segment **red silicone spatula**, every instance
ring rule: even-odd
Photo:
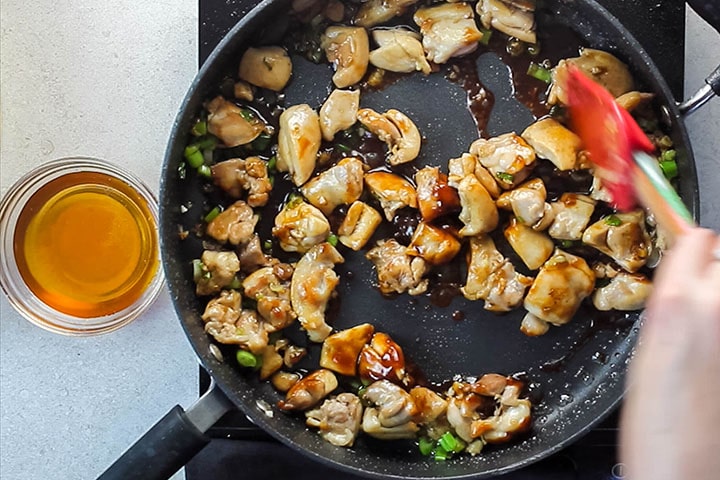
[[[617,208],[626,212],[640,203],[654,214],[659,224],[674,236],[684,231],[694,224],[693,217],[659,168],[658,161],[650,154],[656,149],[628,112],[617,104],[611,94],[603,87],[589,78],[574,66],[569,66],[564,88],[568,93],[568,106],[573,129],[581,138],[602,183],[608,190]]]

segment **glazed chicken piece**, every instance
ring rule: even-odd
[[[521,385],[518,381],[510,381],[504,389],[499,399],[499,404],[492,417],[475,421],[472,426],[474,435],[481,435],[485,443],[504,443],[508,441],[515,435],[525,431],[530,427],[531,417],[531,402],[527,399],[520,399]]]
[[[536,44],[535,21],[533,13],[535,8],[534,2],[528,1],[496,0],[479,0],[476,6],[476,10],[484,27],[488,29],[492,27],[508,35],[528,43]]]
[[[212,295],[216,293],[233,282],[236,274],[240,269],[240,263],[237,256],[234,252],[220,251],[213,251],[205,250],[201,257],[201,274],[195,278],[196,286],[196,292],[197,296]]]
[[[373,30],[372,35],[379,48],[370,52],[369,60],[372,65],[388,71],[404,73],[410,73],[416,71],[421,71],[425,74],[431,73],[431,68],[425,57],[425,53],[420,41],[421,36],[415,32],[401,27]]]
[[[362,3],[354,19],[355,24],[365,27],[371,27],[389,20],[396,16],[402,15],[408,7],[415,4],[419,0],[371,0]]]
[[[364,163],[357,158],[349,157],[341,160],[334,166],[324,171],[311,179],[300,188],[301,192],[308,201],[326,215],[330,215],[336,207],[356,201],[362,193],[363,189]]]
[[[490,194],[474,174],[467,176],[461,180],[457,186],[458,193],[462,209],[458,217],[465,226],[459,231],[459,235],[465,237],[490,232],[496,228],[499,220],[498,210]]]
[[[607,203],[611,203],[612,199],[609,192],[602,183],[600,177],[593,170],[593,182],[591,187],[590,196],[593,199],[597,201],[602,201]]]
[[[360,201],[356,201],[350,206],[344,219],[338,230],[338,238],[341,243],[356,252],[366,245],[382,221],[382,217],[375,209]]]
[[[286,251],[304,253],[327,239],[330,233],[330,226],[328,221],[319,209],[303,201],[301,197],[296,197],[289,201],[275,218],[275,226],[272,230],[272,234],[279,240],[281,248]]]
[[[411,183],[398,175],[386,172],[373,172],[365,175],[365,183],[374,197],[378,199],[388,221],[392,221],[396,211],[402,208],[407,207],[418,208],[417,197],[415,189]]]
[[[219,242],[223,243],[228,242],[233,245],[239,245],[247,242],[253,237],[255,226],[260,219],[245,202],[238,200],[225,210],[221,212],[212,220],[207,224],[206,233],[211,237]]]
[[[564,240],[581,240],[584,231],[587,226],[594,211],[596,202],[590,197],[583,195],[572,193],[563,193],[558,201],[551,203],[554,215],[554,220],[548,231],[549,235],[555,239]]]
[[[641,274],[632,274],[621,272],[611,279],[609,284],[596,290],[593,296],[593,304],[598,310],[603,311],[613,310],[628,311],[639,310],[643,308],[652,290],[652,283],[648,278]]]
[[[360,90],[343,90],[335,89],[331,93],[320,109],[319,118],[322,135],[326,141],[332,141],[336,133],[349,128],[356,123],[360,100]]]
[[[362,428],[365,433],[373,437],[386,440],[408,438],[414,438],[419,428],[413,420],[418,411],[411,396],[400,387],[386,380],[380,380],[367,386],[362,398],[372,406],[366,408],[363,417]]]
[[[405,114],[393,108],[382,114],[368,108],[358,110],[357,119],[371,132],[376,135],[379,139],[387,144],[389,153],[388,162],[393,166],[412,161],[418,156],[421,144],[421,136],[415,124]]]
[[[306,376],[293,385],[288,391],[285,399],[278,402],[278,406],[281,410],[290,411],[304,411],[318,404],[320,401],[337,388],[338,384],[337,378],[331,371],[324,369],[319,369]]]
[[[575,256],[557,248],[552,257],[542,266],[525,299],[524,304],[525,309],[540,320],[556,325],[561,325],[569,322],[579,307],[583,299],[592,293],[595,282],[595,274],[581,257]]]
[[[449,160],[448,165],[449,170],[448,181],[449,185],[457,189],[461,181],[469,175],[474,175],[493,199],[499,198],[501,192],[497,182],[486,168],[481,165],[475,156],[468,153],[463,153],[461,157]]]
[[[652,243],[645,226],[645,215],[641,209],[626,213],[618,213],[610,217],[603,218],[586,229],[582,237],[583,243],[593,247],[610,257],[628,272],[633,273],[645,265],[652,250]]]
[[[414,379],[406,372],[404,354],[401,347],[388,335],[382,332],[378,332],[371,336],[370,342],[363,346],[358,357],[358,374],[362,380],[369,382],[380,380],[387,380],[399,385],[410,386],[414,383]]]
[[[255,233],[249,241],[239,246],[237,251],[241,267],[241,271],[248,274],[253,272],[259,268],[265,266],[269,266],[277,262],[277,260],[268,255],[266,255],[262,249],[259,236]]]
[[[418,206],[422,217],[425,222],[430,222],[437,218],[447,214],[455,212],[461,209],[460,199],[457,190],[449,185],[447,175],[440,171],[438,167],[426,167],[416,172],[415,178]]]
[[[219,138],[226,147],[234,147],[246,144],[251,142],[263,132],[265,128],[265,124],[258,118],[248,110],[244,110],[232,102],[226,100],[221,96],[217,96],[207,105],[208,117],[207,123],[209,132]]]
[[[374,332],[374,327],[370,324],[365,323],[333,334],[329,336],[324,340],[321,351],[320,360],[320,366],[346,376],[356,376],[357,370],[358,359],[363,348],[370,340]]]
[[[342,393],[337,396],[325,400],[320,407],[306,412],[306,424],[311,427],[318,428],[320,434],[323,439],[336,446],[351,447],[360,429],[363,408],[359,398],[351,393]]]
[[[288,54],[284,48],[277,46],[266,46],[257,48],[249,47],[243,55],[240,63],[238,75],[240,79],[258,87],[265,88],[275,91],[281,91],[287,84],[291,76],[292,70],[292,63]]]
[[[504,230],[504,235],[513,249],[523,261],[529,269],[535,270],[541,267],[552,254],[554,249],[554,243],[548,235],[519,222],[517,218],[513,218]]]
[[[635,89],[634,82],[631,74],[626,64],[613,55],[604,51],[588,48],[583,48],[578,57],[561,60],[553,70],[553,80],[548,97],[548,104],[560,103],[567,106],[567,92],[563,89],[568,72],[568,65],[573,64],[589,77],[604,87],[616,98]]]
[[[489,139],[477,139],[470,147],[470,153],[476,156],[480,163],[492,173],[501,188],[506,189],[512,188],[520,183],[528,176],[530,168],[535,162],[535,152],[523,138],[513,133],[508,133]]]
[[[423,36],[422,41],[428,60],[441,65],[446,62],[452,57],[460,56],[474,51],[483,35],[476,26],[472,7],[467,3],[443,3],[430,7],[419,8],[414,15],[413,19],[420,29]]]
[[[334,271],[334,264],[344,262],[343,258],[332,245],[326,242],[312,247],[300,260],[297,264],[291,282],[291,300],[293,308],[302,326],[306,331],[310,340],[314,342],[322,342],[330,333],[332,329],[325,321],[325,310],[330,297],[339,281],[339,277]]]
[[[421,258],[408,255],[407,248],[393,239],[379,241],[376,246],[365,255],[375,266],[377,272],[379,289],[383,294],[400,293],[407,292],[411,295],[418,295],[425,292],[428,286],[428,280],[423,278],[428,269],[426,262]]]
[[[518,223],[526,225],[538,230],[542,229],[537,227],[541,224],[550,206],[545,202],[546,198],[546,189],[542,180],[538,178],[529,181],[512,190],[507,191],[501,194],[497,200],[497,207],[508,210],[513,212]]]
[[[278,264],[272,267],[265,267],[255,271],[243,280],[242,285],[246,297],[256,300],[258,312],[267,323],[269,332],[281,330],[291,324],[296,317],[290,302],[290,279],[293,269],[289,264]],[[284,277],[281,279],[278,273]],[[290,275],[285,274],[289,271]]]
[[[280,116],[280,127],[278,135],[277,169],[282,172],[286,171],[290,173],[291,179],[296,186],[304,184],[311,176],[316,164],[317,156],[322,139],[318,114],[306,103],[289,107]]]
[[[648,93],[636,91],[631,91],[617,97],[616,100],[617,104],[629,112],[631,112],[640,106],[645,104],[652,100],[656,96],[652,93]]]
[[[420,222],[416,228],[412,237],[410,244],[407,249],[408,255],[422,257],[429,265],[439,265],[450,262],[459,251],[461,247],[461,243],[454,235],[447,231],[424,222]]]
[[[447,401],[433,391],[425,387],[416,386],[409,391],[410,395],[417,408],[417,412],[413,420],[419,424],[427,424],[435,421],[443,416],[447,409]]]
[[[242,299],[240,293],[234,290],[223,290],[218,297],[211,300],[207,305],[201,318],[205,323],[205,331],[211,335],[220,343],[238,345],[242,348],[250,351],[255,354],[261,354],[268,343],[268,333],[265,328],[264,324],[255,311],[242,309],[241,304]]]
[[[245,160],[238,158],[232,159],[217,163],[211,167],[212,177],[215,184],[233,198],[238,199],[247,191],[247,204],[251,207],[260,207],[266,205],[272,188],[268,175],[266,162],[258,157],[249,157]]]
[[[249,83],[242,81],[237,81],[234,85],[233,92],[236,99],[241,100],[248,102],[253,101],[254,97],[253,87]]]
[[[369,58],[369,41],[366,30],[362,27],[330,26],[326,30],[321,39],[321,46],[325,51],[328,60],[334,64],[336,71],[332,78],[334,85],[339,88],[344,88],[357,83],[363,78],[367,69]]]
[[[530,313],[526,313],[521,323],[520,330],[522,333],[530,337],[541,336],[547,333],[550,328],[550,324],[543,320]]]
[[[544,118],[527,127],[522,133],[522,137],[535,151],[537,156],[544,158],[550,161],[560,170],[570,170],[578,168],[578,156],[581,150],[582,142],[578,136],[553,118]]]

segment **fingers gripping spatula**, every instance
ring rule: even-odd
[[[685,231],[694,224],[693,217],[662,172],[656,159],[650,154],[656,149],[628,112],[617,104],[613,96],[603,87],[589,78],[574,66],[570,66],[568,74],[565,79],[565,89],[568,93],[568,106],[573,129],[581,138],[603,186],[607,189],[616,207],[623,212],[632,209],[639,203],[653,213],[658,223],[673,237]]]

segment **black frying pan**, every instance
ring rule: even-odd
[[[335,268],[342,278],[332,326],[339,330],[367,321],[376,325],[376,329],[389,333],[432,382],[446,380],[456,374],[479,375],[488,372],[523,373],[532,384],[531,393],[536,404],[533,429],[523,440],[498,448],[489,448],[476,458],[466,456],[439,464],[420,456],[411,442],[381,442],[361,436],[353,449],[337,448],[325,442],[299,418],[275,410],[271,418],[257,404],[259,398],[272,405],[280,398],[270,385],[240,371],[232,361],[232,351],[227,349],[224,363],[210,352],[211,339],[204,331],[200,317],[205,303],[195,297],[190,262],[201,255],[201,241],[178,239],[178,225],[191,226],[209,209],[198,179],[192,175],[182,182],[177,173],[192,122],[207,98],[215,95],[224,76],[234,75],[242,50],[250,44],[275,43],[284,33],[288,3],[283,0],[265,0],[239,22],[207,60],[190,89],[174,126],[164,164],[160,200],[162,253],[166,276],[179,319],[204,367],[212,377],[216,386],[186,413],[177,406],[102,475],[103,479],[168,478],[210,440],[202,433],[233,406],[244,412],[260,427],[289,446],[327,464],[359,474],[385,478],[482,478],[516,469],[554,453],[588,431],[618,405],[622,397],[624,374],[637,334],[639,315],[603,315],[581,309],[574,321],[539,338],[528,338],[518,331],[522,311],[500,317],[484,311],[481,304],[455,298],[446,309],[431,305],[428,298],[414,298],[404,295],[388,301],[372,286],[375,275],[369,262],[357,255]],[[698,197],[695,169],[682,117],[667,87],[645,52],[624,28],[601,7],[591,0],[546,0],[539,18],[541,31],[546,21],[574,27],[587,45],[613,52],[628,63],[645,88],[656,93],[664,107],[663,117],[678,150],[681,196],[697,217]],[[465,108],[465,94],[438,74],[428,77],[414,75],[380,91],[363,94],[362,105],[384,111],[392,106],[410,115],[427,139],[417,165],[442,165],[463,152],[478,134]],[[480,56],[481,81],[495,93],[496,107],[487,128],[490,135],[523,130],[534,117],[513,99],[497,58]],[[331,70],[295,61],[293,80],[287,90],[287,105],[306,103],[319,108],[329,89]],[[452,321],[454,311],[464,312],[465,321]],[[191,205],[191,211],[181,214],[180,205]]]

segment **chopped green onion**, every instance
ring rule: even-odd
[[[195,168],[199,168],[204,162],[204,158],[202,153],[199,148],[195,145],[190,145],[185,148],[184,155],[187,162],[190,167]]]
[[[205,222],[210,222],[213,220],[221,213],[222,209],[220,206],[216,206],[206,214],[204,218]]]
[[[291,193],[288,199],[286,207],[290,209],[295,208],[300,205],[303,201],[303,197],[295,193]]]
[[[490,41],[492,34],[492,30],[490,29],[481,28],[480,31],[482,33],[482,37],[480,38],[479,43],[484,45],[488,45]]]
[[[237,290],[241,288],[242,287],[242,283],[238,277],[234,277],[232,281],[227,287],[227,288]]]
[[[534,78],[535,78],[548,84],[552,82],[552,72],[548,69],[537,63],[531,62],[526,73]]]
[[[497,172],[496,174],[497,178],[507,183],[512,183],[514,180],[514,175],[506,172]]]
[[[205,121],[200,120],[193,126],[191,130],[191,134],[194,136],[202,136],[206,134],[208,130],[207,129],[207,122]]]
[[[420,437],[418,440],[418,447],[420,452],[423,456],[427,456],[431,454],[434,447],[434,442],[426,437]]]
[[[192,261],[193,271],[193,278],[196,283],[199,282],[202,278],[205,270],[205,266],[204,265],[200,259],[195,259]]]
[[[201,138],[196,142],[193,145],[197,146],[199,150],[209,150],[207,149],[214,150],[217,145],[217,138],[211,135],[208,135]]]
[[[615,215],[611,215],[605,218],[605,223],[610,226],[617,227],[615,226],[619,226],[622,224],[622,220],[616,216]]]
[[[272,140],[272,136],[266,133],[261,133],[256,139],[251,142],[251,148],[256,151],[262,151],[266,150]]]
[[[249,122],[253,122],[255,121],[255,117],[254,113],[250,110],[246,109],[241,109],[239,113],[241,117],[245,120]]]
[[[250,368],[255,368],[259,367],[261,363],[261,359],[252,353],[244,350],[239,349],[236,354],[236,359],[239,365],[243,367]]]
[[[351,152],[352,150],[352,148],[346,145],[341,143],[337,143],[336,146],[339,149],[345,152]]]
[[[562,240],[561,242],[561,246],[564,248],[572,248],[575,244],[575,242],[571,240]]]
[[[668,180],[670,180],[678,176],[678,167],[676,161],[671,160],[669,161],[662,161],[659,165],[663,173]]]
[[[357,390],[357,396],[361,398],[363,398],[365,393],[367,389],[367,386],[363,385],[361,385]]]
[[[448,459],[448,452],[440,446],[437,447],[435,451],[434,458],[435,461],[444,461]]]
[[[522,224],[525,224],[525,220],[522,218],[524,217],[516,216],[517,223],[518,222]]]
[[[672,149],[668,149],[668,150],[663,151],[660,157],[660,162],[665,162],[676,161],[677,155],[677,154],[676,150]]]
[[[198,167],[198,174],[206,178],[210,178],[212,177],[212,173],[211,168],[207,165],[203,164]]]
[[[267,170],[272,173],[276,172],[277,166],[277,156],[273,156],[268,160],[267,165]]]
[[[451,452],[456,450],[458,443],[454,436],[451,432],[447,432],[441,436],[438,442],[438,444],[441,448],[447,452]]]
[[[265,240],[263,243],[263,250],[267,251],[265,252],[269,252],[272,250],[273,246],[272,241],[270,240]]]
[[[338,237],[334,234],[330,234],[328,238],[327,237],[327,242],[331,244],[333,247],[337,246],[338,242]]]

